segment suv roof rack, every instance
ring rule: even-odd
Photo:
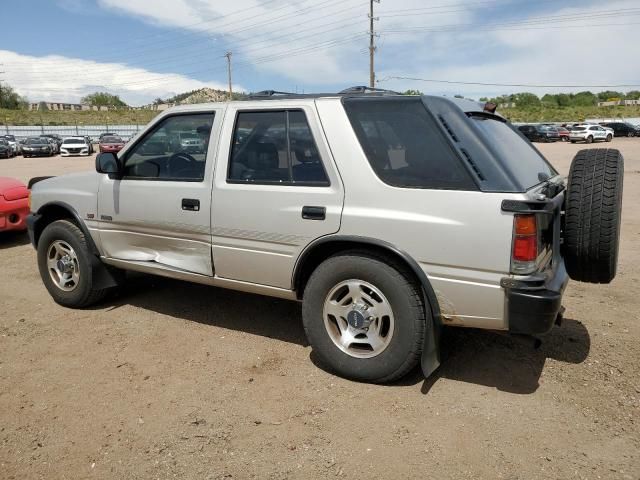
[[[290,92],[286,92],[271,90],[264,90],[262,91],[256,92],[249,95],[249,98],[261,98],[266,97],[281,96],[281,95],[288,96],[292,96],[297,94],[295,94]]]
[[[331,97],[346,95],[373,95],[377,96],[384,95],[401,95],[400,93],[391,90],[362,86],[353,86],[336,93],[295,93],[272,90],[265,90],[253,93],[247,96],[246,99],[251,100],[257,100],[282,99]]]
[[[365,86],[354,86],[343,90],[338,93],[342,95],[349,94],[365,94],[369,93],[382,94],[396,95],[400,95],[400,93],[392,90],[371,87]]]

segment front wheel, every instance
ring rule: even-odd
[[[85,236],[78,226],[68,220],[58,220],[48,225],[43,231],[39,240],[37,253],[39,270],[43,283],[56,303],[67,307],[80,308],[88,306],[101,300],[107,293],[108,289],[96,289],[93,285],[93,274],[91,262],[91,256]]]
[[[364,252],[353,251],[337,255],[326,260],[314,271],[305,288],[303,300],[303,321],[308,340],[320,361],[341,376],[355,380],[378,383],[388,382],[402,377],[415,366],[420,357],[426,329],[432,327],[432,320],[424,305],[420,287],[406,270],[383,258]]]
[[[607,134],[606,141],[607,142],[611,142],[612,140],[612,136],[610,133],[608,136]]]
[[[591,144],[593,142],[593,138],[592,136],[588,136],[585,141],[587,144]]]

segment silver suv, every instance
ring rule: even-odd
[[[28,223],[43,282],[56,303],[78,309],[98,301],[124,281],[124,271],[131,270],[302,302],[303,322],[310,343],[322,362],[341,376],[371,382],[386,382],[399,378],[420,362],[426,376],[439,366],[440,326],[484,328],[528,335],[543,334],[562,318],[561,298],[569,276],[582,282],[611,282],[616,271],[624,160],[616,149],[585,149],[576,156],[568,178],[561,177],[523,135],[495,111],[495,105],[431,96],[407,96],[361,88],[330,95],[279,95],[267,93],[246,101],[181,106],[165,111],[118,154],[102,153],[96,158],[96,171],[44,179],[32,179],[31,214]],[[184,137],[201,139],[185,146]]]

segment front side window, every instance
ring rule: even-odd
[[[291,185],[325,186],[330,184],[304,112],[300,110],[282,110],[280,111],[266,111],[238,112],[233,136],[228,175],[228,181],[235,183],[282,184]]]
[[[344,107],[360,143],[374,171],[381,180],[393,186],[412,188],[455,189],[476,190],[476,185],[461,163],[457,154],[449,145],[438,127],[431,118],[420,98],[394,99],[369,99],[352,98],[344,100]]]
[[[131,179],[189,181],[200,181],[204,179],[207,150],[214,118],[214,112],[172,116],[167,118],[145,135],[141,139],[127,154],[124,163],[124,177]],[[103,143],[108,140],[103,137]]]

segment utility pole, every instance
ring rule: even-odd
[[[374,29],[374,22],[380,19],[374,16],[374,3],[380,3],[380,0],[370,0],[370,10],[369,14],[370,24],[370,43],[369,47],[370,61],[369,82],[369,86],[374,89],[375,85],[375,79],[374,58],[376,49],[375,42],[375,38],[377,35]]]
[[[232,53],[233,52],[229,51],[224,55],[227,59],[228,80],[229,96],[229,100],[232,100],[233,96],[232,85],[232,80],[231,61]]]

